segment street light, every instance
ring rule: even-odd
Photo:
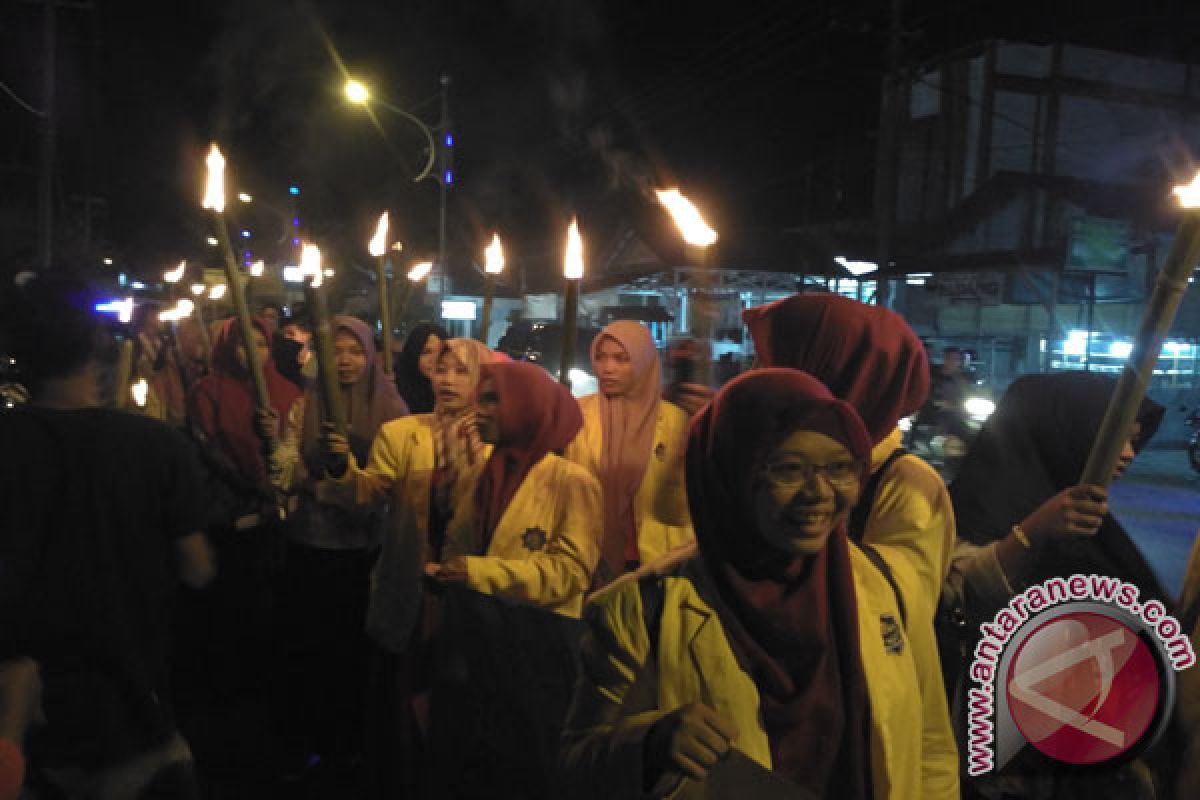
[[[370,94],[368,89],[365,85],[358,81],[350,78],[346,83],[344,89],[347,99],[351,102],[362,105],[366,105],[369,99]]]
[[[437,150],[433,133],[427,124],[412,114],[383,100],[372,98],[369,89],[360,81],[353,79],[348,79],[344,86],[344,94],[351,103],[362,106],[369,109],[373,106],[379,106],[404,118],[419,128],[426,141],[428,155],[424,166],[414,178],[414,182],[419,182],[430,176],[434,167]]]

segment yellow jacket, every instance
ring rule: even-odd
[[[639,798],[647,796],[642,789],[644,739],[652,725],[670,711],[691,702],[703,702],[734,723],[740,734],[734,746],[760,765],[771,768],[769,742],[760,722],[760,700],[756,685],[737,662],[716,612],[702,597],[696,580],[698,561],[692,560],[665,578],[656,662],[644,669],[650,647],[636,575],[627,576],[594,597],[584,612],[590,633],[583,643],[581,676],[564,731],[564,794],[573,798]],[[908,620],[900,653],[890,652],[884,644],[881,616],[900,620],[895,594],[884,576],[857,547],[851,547],[851,564],[858,605],[859,635],[871,720],[871,782],[876,800],[939,800],[959,797],[957,753],[949,721],[927,600],[905,596]],[[877,547],[897,578],[912,568],[903,552]]]
[[[942,478],[930,465],[915,455],[906,455],[896,460],[881,479],[872,509],[867,518],[863,539],[865,543],[901,548],[908,556],[914,570],[895,576],[906,598],[918,591],[931,600],[929,608],[934,611],[948,573],[956,536],[953,507]],[[902,445],[902,434],[898,428],[873,449],[871,470],[875,471],[894,450]]]
[[[383,534],[380,554],[372,571],[366,625],[368,633],[383,646],[395,652],[401,652],[407,647],[420,610],[423,565],[432,559],[429,544],[430,501],[435,457],[432,414],[421,414],[392,420],[381,427],[372,445],[367,467],[360,470],[350,458],[350,467],[341,479],[322,481],[317,488],[317,499],[351,508],[389,506],[389,520]],[[464,497],[472,497],[479,473],[490,452],[490,446],[485,446],[475,471],[467,475],[460,475],[454,491],[454,507],[460,507]]]
[[[664,401],[659,403],[653,447],[646,472],[635,498],[634,510],[638,534],[638,548],[642,564],[654,561],[674,549],[695,541],[687,501],[684,463],[688,418],[684,411],[671,403]],[[578,400],[585,420],[581,432],[564,453],[566,458],[584,467],[599,479],[603,445],[603,427],[597,395],[589,395]]]
[[[600,555],[599,545],[603,516],[599,483],[584,469],[554,454],[545,455],[532,469],[521,484],[498,523],[485,556],[473,555],[471,545],[476,536],[477,513],[474,492],[462,498],[448,527],[443,560],[466,555],[467,587],[477,592],[540,607],[571,617],[578,617]]]

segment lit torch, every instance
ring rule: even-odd
[[[383,336],[382,342],[384,354],[383,363],[384,373],[392,374],[393,348],[392,325],[390,303],[390,289],[386,273],[387,238],[389,223],[388,211],[383,211],[380,216],[375,233],[368,246],[369,253],[376,258],[376,268],[380,323]]]
[[[169,296],[174,297],[177,286],[184,276],[186,269],[186,260],[182,260],[176,269],[164,271],[163,277],[164,281],[169,286]]]
[[[312,328],[321,388],[321,396],[325,420],[333,423],[338,433],[345,436],[347,428],[334,356],[333,335],[324,293],[321,289],[325,273],[322,268],[320,251],[316,244],[305,243],[302,248],[300,269],[303,276],[312,278],[303,285]]]
[[[133,384],[130,388],[131,395],[136,405],[140,408],[144,408],[146,404],[149,386],[143,377]]]
[[[409,271],[407,275],[407,281],[403,287],[399,309],[399,315],[403,319],[411,299],[417,288],[431,273],[433,266],[432,262],[427,261],[415,264]]]
[[[560,365],[560,384],[570,387],[569,373],[572,366],[577,337],[577,325],[579,292],[584,270],[583,246],[576,219],[572,219],[568,229],[564,257],[565,297],[564,301],[562,349]]]
[[[656,190],[657,198],[670,215],[687,246],[690,260],[696,263],[693,285],[695,294],[693,305],[696,322],[695,338],[699,340],[699,361],[696,378],[698,382],[707,385],[711,383],[711,341],[715,333],[717,311],[712,293],[712,283],[711,246],[717,241],[718,235],[705,221],[702,215],[692,202],[677,189]],[[687,319],[681,319],[682,325],[687,325]]]
[[[1188,286],[1188,279],[1200,256],[1200,172],[1190,185],[1174,187],[1174,191],[1184,212],[1166,261],[1157,278],[1154,290],[1146,305],[1132,349],[1097,434],[1079,483],[1106,486],[1111,482],[1113,471],[1134,424],[1163,345]]]
[[[224,176],[225,160],[215,142],[206,160],[208,170],[205,193],[201,206],[213,212],[217,237],[223,253],[227,284],[241,332],[247,363],[254,385],[256,402],[260,411],[267,411],[271,408],[269,394],[264,376],[262,363],[255,343],[254,328],[248,308],[235,257],[231,245],[223,213],[225,205]],[[198,311],[199,320],[203,326],[202,313]]]
[[[485,289],[480,332],[480,339],[485,346],[488,344],[488,335],[490,326],[493,301],[495,276],[501,274],[505,265],[505,258],[501,241],[498,234],[494,233],[491,243],[485,250]]]

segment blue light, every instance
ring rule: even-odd
[[[299,246],[301,242],[300,238],[298,237],[293,237],[292,242],[293,246]]]
[[[248,229],[243,229],[241,232],[241,236],[246,239],[248,239],[251,237],[251,233]]]
[[[300,195],[300,191],[299,187],[295,185],[291,185],[288,188],[289,195],[296,196]]]
[[[452,185],[454,181],[453,174],[451,170],[445,170],[443,178],[445,185]]]
[[[293,218],[292,223],[293,227],[299,227],[300,225],[300,220],[297,216],[297,218]]]
[[[445,146],[450,148],[454,147],[454,135],[450,132],[445,133]]]
[[[128,281],[127,275],[123,272],[118,274],[118,284],[121,286],[125,286]]]

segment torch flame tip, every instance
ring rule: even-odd
[[[567,239],[564,257],[564,264],[563,273],[565,278],[569,280],[582,280],[584,269],[584,260],[583,245],[576,218],[573,218],[568,228]]]
[[[705,221],[696,206],[676,188],[655,190],[658,200],[666,208],[687,244],[699,247],[707,247],[716,242],[718,235]]]
[[[505,258],[502,244],[498,233],[494,233],[490,244],[485,251],[485,271],[490,274],[498,274],[503,271],[505,264]]]
[[[378,221],[375,233],[368,245],[369,254],[375,257],[382,257],[387,251],[387,236],[389,224],[389,212],[385,210],[381,214]]]
[[[1195,209],[1200,208],[1200,172],[1197,172],[1191,183],[1186,185],[1176,186],[1172,192],[1178,199],[1181,206],[1186,209]]]

